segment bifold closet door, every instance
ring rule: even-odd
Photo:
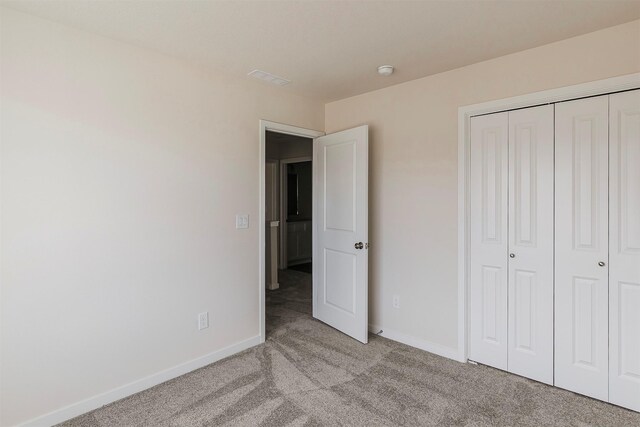
[[[555,183],[555,385],[567,389],[599,399],[608,400],[608,154],[608,96],[601,96],[556,104]]]
[[[471,207],[470,324],[471,334],[469,355],[472,360],[547,383],[553,383],[553,175],[554,149],[553,106],[548,105],[471,118]]]
[[[553,384],[553,297],[554,202],[554,105],[546,105],[509,112],[509,206],[508,233],[509,237],[508,298],[508,371],[549,384]]]
[[[470,118],[471,147],[470,152],[470,340],[469,359],[501,369],[507,370],[507,246],[508,242],[507,225],[508,142],[508,112]]]
[[[610,213],[609,224],[609,342],[610,348],[609,371],[609,401],[635,410],[640,412],[640,90],[610,95],[610,119],[609,158],[610,165],[609,186]]]

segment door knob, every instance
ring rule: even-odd
[[[362,242],[357,242],[359,243],[355,243],[354,247],[356,248],[354,249],[363,249],[364,246]]]
[[[510,253],[509,256],[511,258],[515,258],[515,254],[514,253]]]
[[[598,261],[598,265],[601,267],[604,267],[605,266],[605,262],[601,261],[599,263]]]

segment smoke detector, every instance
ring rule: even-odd
[[[394,71],[394,67],[390,65],[381,65],[383,66],[379,66],[377,70],[379,74],[383,76],[387,76],[391,75]]]

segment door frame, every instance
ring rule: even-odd
[[[615,77],[512,97],[481,103],[459,107],[458,112],[458,360],[462,362],[468,362],[469,300],[469,273],[470,214],[469,210],[470,198],[469,190],[470,182],[470,119],[474,116],[500,112],[577,99],[636,89],[640,89],[640,72],[626,75]]]
[[[280,245],[279,250],[280,256],[278,265],[280,269],[286,269],[288,266],[287,243],[287,229],[286,212],[288,211],[287,192],[286,168],[288,164],[306,162],[312,162],[313,158],[312,156],[304,156],[295,158],[281,159],[279,162],[279,190],[280,198],[279,202],[280,218],[280,228],[279,232],[280,236]]]
[[[264,342],[266,338],[265,327],[265,280],[266,268],[265,264],[266,220],[265,205],[266,201],[265,182],[266,142],[266,132],[269,131],[314,139],[325,134],[324,132],[293,126],[265,120],[259,120],[259,182],[258,231],[259,235],[258,244],[259,269],[258,273],[259,301],[259,335],[260,343]]]

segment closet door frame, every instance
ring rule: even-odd
[[[586,97],[601,95],[635,89],[640,89],[640,72],[627,75],[616,77],[513,97],[483,103],[460,107],[458,111],[458,343],[457,360],[461,362],[468,362],[469,339],[470,339],[469,311],[470,235],[470,118],[475,116],[553,103]]]

